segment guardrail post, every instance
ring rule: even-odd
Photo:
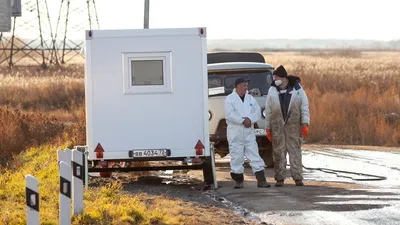
[[[26,184],[26,196],[27,216],[27,225],[39,225],[39,196],[38,179],[33,176],[29,174],[25,176]]]
[[[73,173],[72,181],[72,185],[73,205],[73,209],[74,215],[77,215],[83,212],[83,182],[85,170],[84,169],[84,165],[82,165],[83,162],[84,154],[76,149],[72,151],[72,175]]]
[[[85,190],[89,189],[88,188],[88,156],[89,154],[87,146],[74,146],[75,149],[81,152],[82,152],[83,155],[82,164],[81,164],[84,168],[83,185],[85,186]]]
[[[88,155],[89,153],[87,148],[85,148],[84,153],[84,162],[85,174],[84,183],[86,191],[88,188],[88,181],[89,183],[88,179],[89,175],[88,174]]]
[[[65,151],[61,150],[57,150],[58,160],[58,164],[60,167],[60,162],[63,161],[69,165],[71,165],[71,157],[72,153],[70,149],[68,148],[66,148]]]
[[[72,175],[71,166],[63,161],[61,161],[59,165],[60,165],[60,173],[59,171],[60,179],[60,184],[59,201],[60,199],[59,206],[59,224],[62,225],[70,225],[71,223],[71,179]]]

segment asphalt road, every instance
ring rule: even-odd
[[[296,187],[290,176],[290,171],[286,173],[287,178],[285,187],[273,187],[266,189],[256,188],[256,181],[250,168],[246,168],[245,189],[233,189],[234,184],[229,175],[229,156],[222,159],[217,159],[217,163],[223,167],[217,167],[217,178],[219,187],[215,192],[221,202],[235,206],[237,211],[244,212],[244,216],[257,219],[267,224],[344,224],[348,225],[355,224],[361,225],[380,224],[400,224],[400,152],[387,152],[356,150],[331,149],[303,149],[303,163],[306,168],[324,168],[369,174],[387,178],[383,180],[370,181],[366,179],[377,178],[368,176],[343,173],[328,173],[317,170],[304,169],[305,187]],[[273,169],[266,169],[265,173],[269,182],[273,184]],[[202,174],[198,171],[191,171],[192,176],[200,178]]]

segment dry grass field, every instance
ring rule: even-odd
[[[38,146],[45,143],[62,143],[66,140],[74,140],[75,143],[84,143],[84,139],[85,135],[84,130],[84,105],[83,64],[79,65],[70,65],[63,68],[50,68],[47,70],[42,70],[38,67],[26,66],[21,66],[10,69],[4,66],[0,67],[0,157],[4,158],[20,152],[28,147],[34,146]]]
[[[85,144],[84,77],[84,66],[82,62],[61,67],[51,67],[44,71],[37,67],[25,65],[12,68],[0,65],[0,188],[0,208],[5,209],[0,211],[0,224],[25,224],[25,199],[24,190],[20,185],[28,173],[47,181],[39,187],[44,190],[41,207],[41,221],[47,224],[57,224],[58,211],[57,194],[58,187],[57,172],[56,149]],[[311,123],[308,143],[318,144],[400,146],[399,118],[395,116],[385,120],[385,115],[391,113],[400,113],[400,52],[360,52],[352,51],[318,52],[288,52],[280,53],[264,52],[265,60],[274,66],[284,65],[290,74],[300,76],[310,102]],[[180,224],[184,222],[196,224],[203,224],[213,220],[222,225],[232,215],[225,211],[213,209],[211,215],[210,209],[173,199],[142,195],[134,196],[122,193],[120,184],[112,183],[100,188],[92,188],[85,192],[85,204],[88,208],[82,216],[73,219],[73,224],[92,224],[96,223],[129,224],[139,223],[150,224]],[[219,217],[221,221],[214,220]]]
[[[239,224],[257,224],[245,220],[229,210],[212,205],[182,200],[182,199],[165,195],[154,195],[145,193],[133,194],[126,191],[123,181],[112,179],[99,185],[90,186],[84,193],[84,210],[82,214],[72,217],[71,224],[78,225],[109,224],[127,225],[132,224],[201,224],[231,224],[240,221],[244,222]],[[57,156],[55,149],[67,147],[72,142],[67,142],[62,145],[43,145],[35,148],[31,148],[15,157],[12,164],[0,170],[0,225],[26,224],[26,200],[24,183],[26,174],[33,175],[39,179],[40,201],[40,224],[54,225],[59,224],[59,182]]]
[[[267,62],[275,66],[284,65],[290,74],[300,76],[303,85],[309,97],[311,118],[310,135],[307,142],[311,143],[363,145],[400,146],[400,129],[395,117],[389,124],[384,115],[391,113],[400,113],[400,52],[369,52],[343,51],[331,52],[263,52]],[[49,142],[71,140],[76,144],[85,144],[84,97],[84,66],[82,62],[61,67],[51,67],[45,71],[33,66],[20,66],[10,69],[5,66],[0,67],[0,154],[2,158],[21,151],[30,146],[35,146]]]
[[[25,175],[30,174],[38,178],[40,194],[40,221],[44,224],[58,224],[58,204],[59,182],[56,150],[79,144],[85,144],[84,78],[84,65],[80,64],[68,65],[61,68],[51,67],[46,70],[26,65],[15,67],[11,69],[5,66],[0,67],[0,209],[0,224],[26,224],[25,187],[20,184],[25,184]],[[72,218],[72,224],[205,224],[211,221],[215,224],[227,224],[244,220],[227,209],[223,209],[216,206],[185,201],[179,198],[146,194],[135,194],[127,193],[121,181],[112,179],[104,185],[91,187],[85,192],[84,199],[85,209],[83,214]],[[248,221],[243,224],[254,224]]]
[[[385,115],[391,113],[400,113],[400,52],[372,52],[338,51],[336,52],[306,52],[300,53],[296,52],[288,53],[263,53],[267,62],[275,66],[284,65],[289,74],[296,75],[302,79],[302,83],[309,97],[311,121],[310,132],[308,143],[363,145],[400,146],[400,133],[398,119],[394,116],[385,120]]]

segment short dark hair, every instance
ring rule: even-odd
[[[235,88],[238,84],[242,83],[249,82],[251,81],[251,78],[247,77],[239,77],[241,78],[237,78],[235,81]]]

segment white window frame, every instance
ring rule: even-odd
[[[173,93],[172,87],[171,52],[142,52],[140,53],[123,53],[123,94],[145,94],[168,93]],[[163,85],[150,85],[132,86],[132,76],[135,76],[132,73],[132,68],[131,63],[136,60],[140,61],[147,60],[152,61],[157,60],[157,61],[161,60],[163,63]]]

